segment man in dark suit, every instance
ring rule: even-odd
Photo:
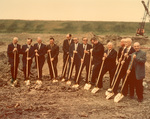
[[[73,38],[74,43],[70,46],[69,52],[70,58],[71,56],[71,61],[69,62],[73,62],[73,64],[72,69],[70,69],[70,65],[69,64],[69,69],[71,70],[71,73],[70,78],[68,74],[68,79],[71,78],[72,72],[72,71],[75,65],[75,78],[74,79],[76,80],[78,73],[80,65],[80,60],[81,62],[79,54],[79,46],[80,44],[78,42],[79,39],[75,37],[76,38]],[[73,59],[73,55],[74,53],[74,57]],[[68,73],[69,74],[70,71]]]
[[[27,44],[22,46],[22,52],[23,56],[22,59],[23,63],[23,67],[24,77],[26,85],[30,85],[29,84],[30,81],[28,80],[30,73],[31,66],[32,62],[32,58],[33,59],[35,54],[34,49],[34,47],[30,44],[32,43],[32,39],[31,38],[27,38]],[[28,61],[28,67],[27,64],[27,59]],[[29,67],[28,68],[28,69],[25,68]]]
[[[113,49],[113,43],[112,42],[108,42],[107,47],[107,49],[104,53],[104,58],[103,56],[104,63],[103,70],[102,68],[102,73],[101,73],[98,85],[99,88],[103,87],[103,81],[102,81],[104,74],[108,71],[109,71],[110,79],[110,85],[111,87],[111,83],[114,75],[114,72],[116,64],[117,51]]]
[[[122,78],[123,80],[123,82],[126,75],[126,72],[128,68],[129,63],[131,59],[131,54],[136,51],[134,49],[131,45],[132,43],[132,39],[130,38],[126,38],[125,42],[125,46],[126,48],[124,52],[125,61],[121,61],[122,66],[123,65],[120,73],[115,86],[114,89],[114,93],[117,93],[117,91],[119,84],[121,80]],[[123,96],[126,96],[128,92],[128,82],[126,82],[124,89],[122,93],[125,95]]]
[[[71,39],[72,35],[71,34],[67,34],[66,36],[66,40],[64,40],[63,45],[63,66],[62,73],[64,72],[64,75],[63,73],[62,76],[62,81],[66,81],[63,79],[63,77],[64,79],[67,71],[67,66],[65,70],[65,72],[64,69],[65,65],[67,60],[67,58],[69,55],[69,49],[71,45],[72,43],[73,45],[73,40]],[[68,63],[69,63],[70,58],[69,56]],[[67,65],[68,67],[68,64]]]
[[[19,62],[20,58],[19,60],[19,55],[21,52],[21,47],[18,43],[17,45],[18,41],[18,39],[19,38],[15,37],[14,36],[13,41],[11,44],[9,44],[7,49],[8,61],[11,66],[11,72],[12,78],[11,83],[13,87],[14,85],[14,81],[16,80],[17,76],[18,66]]]
[[[58,58],[59,50],[59,46],[57,46],[54,42],[54,38],[52,37],[51,36],[49,45],[47,45],[47,51],[48,55],[47,60],[49,68],[50,75],[51,79],[56,78],[57,78],[57,68]],[[55,76],[55,78],[53,74],[51,62],[52,62],[54,70]],[[51,54],[49,56],[49,52]],[[51,55],[51,58],[50,60],[50,56]]]
[[[120,44],[120,46],[117,57],[118,62],[121,57],[122,53],[122,52],[125,47],[125,43],[126,39],[121,39]],[[122,57],[122,59],[123,59],[123,58]]]
[[[83,36],[82,41],[84,43],[80,44],[79,49],[79,56],[81,60],[81,63],[83,63],[82,68],[80,74],[81,76],[83,68],[86,67],[86,83],[88,83],[88,77],[90,74],[89,73],[89,69],[90,55],[90,50],[92,47],[89,43],[88,45],[88,40],[85,36],[84,38]],[[84,53],[85,55],[84,59],[83,60]],[[81,80],[78,80],[78,84],[79,82]]]
[[[93,68],[91,82],[92,85],[95,85],[96,81],[96,79],[98,76],[102,61],[102,60],[104,53],[104,47],[94,36],[91,40],[91,42],[95,43],[94,44],[93,49],[90,50],[91,53],[92,51],[93,57],[93,62],[92,62],[94,66]]]
[[[46,45],[42,43],[42,40],[39,36],[37,39],[37,43],[34,44],[35,53],[36,65],[38,63],[39,73],[38,76],[39,74],[38,79],[40,80],[37,80],[37,83],[41,83],[42,77],[42,70],[45,60],[46,46]],[[36,56],[38,58],[38,62],[37,61]]]
[[[133,77],[132,75],[132,79],[131,79],[134,85],[133,86],[133,90],[135,87],[136,91],[136,94],[138,98],[138,101],[141,102],[143,101],[143,87],[142,83],[143,85],[143,80],[145,77],[145,67],[146,57],[146,53],[140,50],[140,44],[137,42],[135,42],[134,45],[135,52],[132,54],[132,58],[130,62],[130,66],[131,64],[132,59],[134,59],[133,64],[130,70],[129,68],[127,71],[128,74],[132,73]],[[133,94],[134,96],[134,91]]]

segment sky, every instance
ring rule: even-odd
[[[79,20],[86,21],[123,21],[128,22],[126,21],[133,22],[139,22],[141,21],[144,14],[144,8],[141,2],[141,0],[0,0],[0,19],[13,19],[34,20],[75,20],[81,21]],[[143,0],[146,2],[147,4],[147,0]]]

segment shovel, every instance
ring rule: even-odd
[[[90,62],[89,66],[88,79],[88,83],[85,84],[84,88],[85,90],[89,90],[91,88],[90,79],[91,67],[92,57],[92,53],[91,51]]]
[[[108,89],[111,91],[104,94],[108,94],[106,96],[106,99],[110,99],[113,95],[114,97],[114,93],[113,90],[116,84],[120,73],[123,66],[123,64],[121,64],[120,68],[117,75],[115,79],[115,83],[114,81],[112,89]],[[123,61],[125,61],[126,56],[125,58],[124,56]],[[114,76],[115,76],[115,75],[114,74]]]
[[[62,76],[63,77],[61,81],[64,82],[65,80],[65,73],[67,69],[68,59],[69,61],[69,56],[68,54],[66,61],[63,71]]]
[[[39,80],[39,69],[38,56],[36,54],[36,59],[37,67],[38,77],[38,81],[37,79],[35,89],[37,89],[41,87],[42,86],[42,82],[43,81]]]
[[[123,52],[121,55],[120,59],[121,57],[121,59],[118,64],[117,67],[117,68],[114,75],[111,85],[111,87],[115,84],[114,83],[117,73],[119,69],[119,65],[120,66],[123,55],[126,48],[127,47],[124,47]],[[110,92],[112,92],[112,88],[110,88],[105,92],[106,97]]]
[[[71,84],[71,80],[70,82],[71,75],[73,64],[73,62],[71,62],[70,71],[69,70],[68,81],[65,83],[70,86]],[[73,61],[74,59],[75,53],[73,51]]]
[[[78,88],[79,86],[78,82],[80,75],[83,64],[84,62],[85,54],[84,52],[83,59],[83,63],[82,61],[80,67],[76,81],[76,84],[71,87],[73,88]]]
[[[117,82],[119,76],[122,68],[123,66],[123,64],[121,64],[120,68],[117,75],[115,79],[115,81],[112,87],[113,88],[111,88],[106,92],[104,93],[107,94],[106,97],[107,100],[111,98],[111,97],[115,95],[114,94],[113,90]]]
[[[51,60],[51,54],[52,53],[48,52],[49,53],[49,57],[51,65],[54,78],[52,82],[55,83],[59,81],[57,80],[55,75],[54,68],[53,64]]]
[[[117,103],[121,100],[123,99],[124,95],[122,93],[123,90],[126,82],[129,75],[129,73],[127,73],[125,79],[121,88],[120,93],[117,94],[114,99],[114,102],[118,102]],[[129,69],[130,70],[133,63],[134,59],[132,59]]]
[[[28,67],[29,63],[28,58],[27,60],[26,67],[26,78],[29,80],[25,81],[25,82],[27,86],[30,85],[30,81],[28,75],[29,77]],[[30,56],[29,55],[29,51],[27,51],[27,58]]]
[[[91,93],[95,93],[94,94],[98,91],[99,91],[98,84],[101,74],[103,67],[105,59],[102,61],[102,62],[101,66],[98,77],[96,84],[96,88],[95,86],[94,89],[92,89]]]

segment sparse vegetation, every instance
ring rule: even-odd
[[[110,22],[92,21],[35,21],[17,20],[0,20],[0,33],[50,33],[54,34],[56,33],[60,34],[73,33],[78,33],[76,34],[88,32],[93,32],[96,34],[102,34],[107,35],[105,34],[110,34],[127,35],[125,34],[131,35],[135,35],[136,30],[139,24],[138,22]],[[146,23],[145,27],[145,31],[147,35],[150,35],[150,23]]]

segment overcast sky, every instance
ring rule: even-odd
[[[97,21],[134,21],[138,22],[141,21],[144,14],[144,8],[141,2],[141,0],[0,0],[0,19],[15,19],[36,20],[76,20]],[[146,2],[147,4],[147,0],[143,0]]]

